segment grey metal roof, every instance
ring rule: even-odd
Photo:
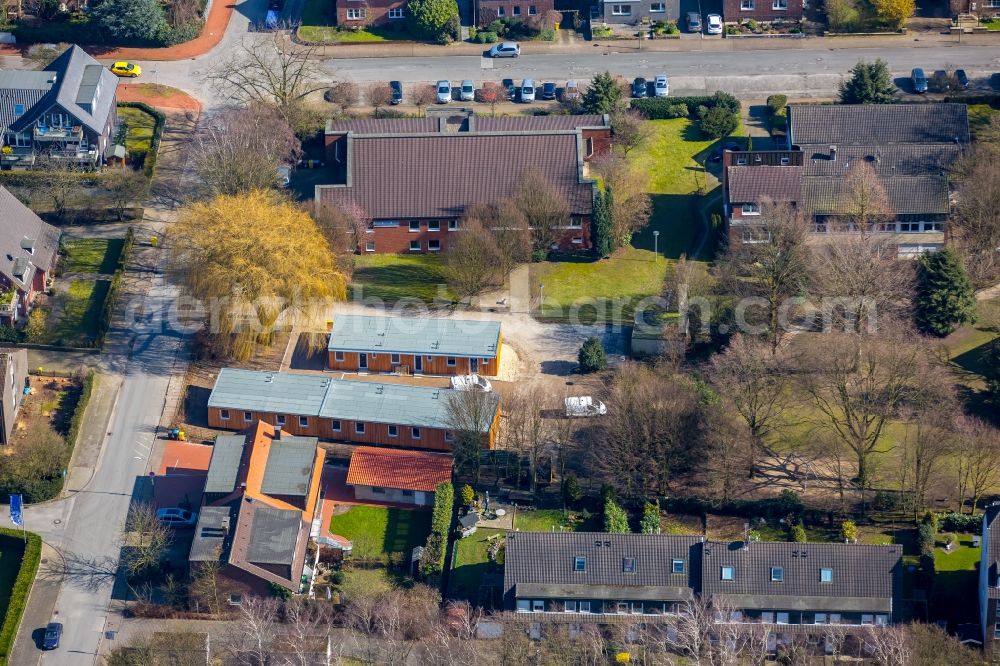
[[[704,547],[701,589],[704,596],[720,595],[747,608],[822,610],[862,611],[869,608],[886,611],[892,610],[892,599],[901,592],[902,545],[854,545],[831,543],[807,543],[756,542],[743,549],[743,542],[707,542]],[[721,566],[734,566],[734,579],[728,582],[721,579]],[[774,583],[771,578],[771,567],[781,567],[783,581]],[[832,581],[828,583],[821,582],[821,570],[825,568],[831,569]]]
[[[307,496],[318,442],[316,437],[296,437],[283,434],[280,439],[273,439],[268,454],[261,490],[268,495]]]
[[[868,145],[950,143],[968,144],[970,140],[967,109],[966,104],[946,104],[835,105],[789,105],[790,140],[795,145],[820,144],[837,145]]]
[[[14,284],[23,290],[31,283],[36,267],[46,271],[51,270],[61,233],[57,228],[44,222],[7,190],[0,186],[0,235],[0,272]],[[19,275],[26,263],[27,268],[22,280],[14,277],[16,271]]]
[[[229,543],[229,537],[235,527],[235,522],[232,518],[232,507],[226,506],[205,506],[201,507],[190,552],[189,559],[197,562],[214,561],[225,559],[224,555]]]
[[[213,448],[204,491],[206,493],[230,493],[235,490],[238,474],[244,451],[246,440],[245,435],[221,435],[216,438]]]
[[[303,416],[317,416],[325,418],[420,427],[449,428],[451,423],[449,412],[449,398],[457,393],[453,390],[330,378],[325,376],[257,371],[225,368],[220,371],[207,406],[213,407]],[[492,404],[492,414],[499,408],[499,397],[494,393],[484,394]],[[486,433],[490,424],[485,424],[482,431]]]
[[[507,534],[504,571],[504,594],[520,594],[527,591],[532,595],[559,597],[563,595],[596,598],[641,598],[649,588],[659,588],[658,593],[664,601],[690,597],[699,587],[701,537],[647,534],[557,533],[512,532]],[[684,573],[672,574],[673,559],[684,560]],[[635,558],[635,573],[626,572],[623,565],[626,558]],[[575,560],[578,556],[586,558],[584,571],[575,571]]]
[[[250,538],[246,558],[248,562],[255,564],[282,564],[292,566],[294,558],[297,540],[301,524],[301,512],[297,510],[288,510],[259,505],[254,508]]]
[[[422,317],[418,318],[386,317],[358,315],[335,315],[327,349],[334,351],[353,351],[383,353],[414,353],[444,356],[492,358],[496,356],[500,340],[500,322],[490,321]]]

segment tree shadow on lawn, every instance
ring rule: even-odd
[[[422,286],[426,289],[436,288],[439,284],[447,284],[441,271],[418,265],[383,265],[355,269],[351,287],[352,297],[381,298],[389,301],[408,296],[414,296],[414,286]]]
[[[413,547],[424,543],[430,530],[430,512],[399,509],[389,509],[383,543],[383,550],[387,553],[399,552],[408,556]]]
[[[697,208],[703,198],[695,194],[651,194],[652,209],[649,226],[632,237],[632,244],[636,249],[654,251],[654,230],[661,232],[656,244],[659,252],[668,259],[677,259],[683,254],[689,253],[697,243],[704,231]]]

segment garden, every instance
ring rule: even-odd
[[[344,512],[334,514],[331,519],[330,532],[349,539],[353,546],[351,553],[352,560],[357,561],[385,564],[407,560],[413,548],[424,544],[430,530],[431,512],[410,510],[364,505],[349,505]]]
[[[41,538],[32,533],[23,533],[19,530],[0,528],[0,619],[0,665],[8,664],[15,639],[39,563],[41,552]]]
[[[365,26],[337,27],[335,4],[326,0],[305,0],[302,16],[302,21],[296,32],[296,36],[300,41],[312,44],[381,42],[397,40],[413,40],[413,36],[406,26],[406,21],[397,21],[385,26]]]
[[[797,21],[787,21],[781,20],[769,21],[758,21],[752,18],[743,20],[736,24],[730,24],[725,27],[725,35],[730,36],[753,35],[799,35],[803,34],[801,23]]]

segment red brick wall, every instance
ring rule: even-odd
[[[745,19],[766,20],[782,19],[791,20],[801,20],[803,13],[802,0],[788,0],[788,9],[774,10],[772,0],[753,0],[755,7],[751,10],[741,10],[741,0],[724,0],[724,21],[731,23],[738,23]]]
[[[547,11],[554,11],[554,0],[477,0],[476,4],[477,14],[477,22],[481,27],[485,27],[499,18],[497,7],[504,7],[504,18],[518,18],[525,21],[529,19],[541,19]],[[515,15],[514,10],[515,6],[520,9],[520,15]],[[535,14],[528,13],[533,6]]]
[[[585,161],[590,161],[594,158],[608,154],[611,150],[611,132],[610,128],[595,130],[582,130],[582,134],[584,139],[584,151],[588,149],[587,142],[588,138],[592,140],[592,145],[593,153],[589,155],[585,155]]]
[[[375,246],[372,252],[379,254],[411,254],[410,241],[420,241],[420,254],[441,254],[447,249],[449,239],[461,231],[461,227],[456,231],[448,231],[448,219],[438,219],[440,231],[429,231],[428,226],[429,219],[420,219],[420,232],[409,230],[409,219],[400,221],[397,227],[374,227],[365,234],[364,239],[359,242],[358,249],[359,253],[367,253],[367,243],[374,242]],[[563,251],[574,251],[591,248],[589,216],[578,216],[582,226],[578,228],[566,229],[558,247]],[[439,240],[440,250],[432,251],[428,249],[430,240]],[[573,243],[574,238],[581,240],[581,243]]]
[[[373,25],[384,25],[403,22],[406,18],[389,18],[389,9],[406,8],[406,0],[378,0],[365,2],[356,0],[336,0],[336,21],[338,26],[348,27],[355,26],[363,27]],[[348,19],[348,9],[365,9],[365,17],[360,19]]]

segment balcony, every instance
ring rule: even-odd
[[[0,293],[0,317],[16,317],[17,313],[18,293],[16,289],[11,289],[6,293]]]
[[[56,160],[70,161],[78,163],[95,163],[99,157],[96,149],[71,149],[62,151],[51,151],[47,153],[50,158]]]
[[[33,136],[36,141],[83,141],[83,133],[82,126],[64,127],[36,126],[33,131]]]
[[[0,151],[0,164],[6,167],[19,166],[29,166],[34,164],[36,156],[34,150],[30,147],[10,147],[8,152],[6,145],[4,151]]]

